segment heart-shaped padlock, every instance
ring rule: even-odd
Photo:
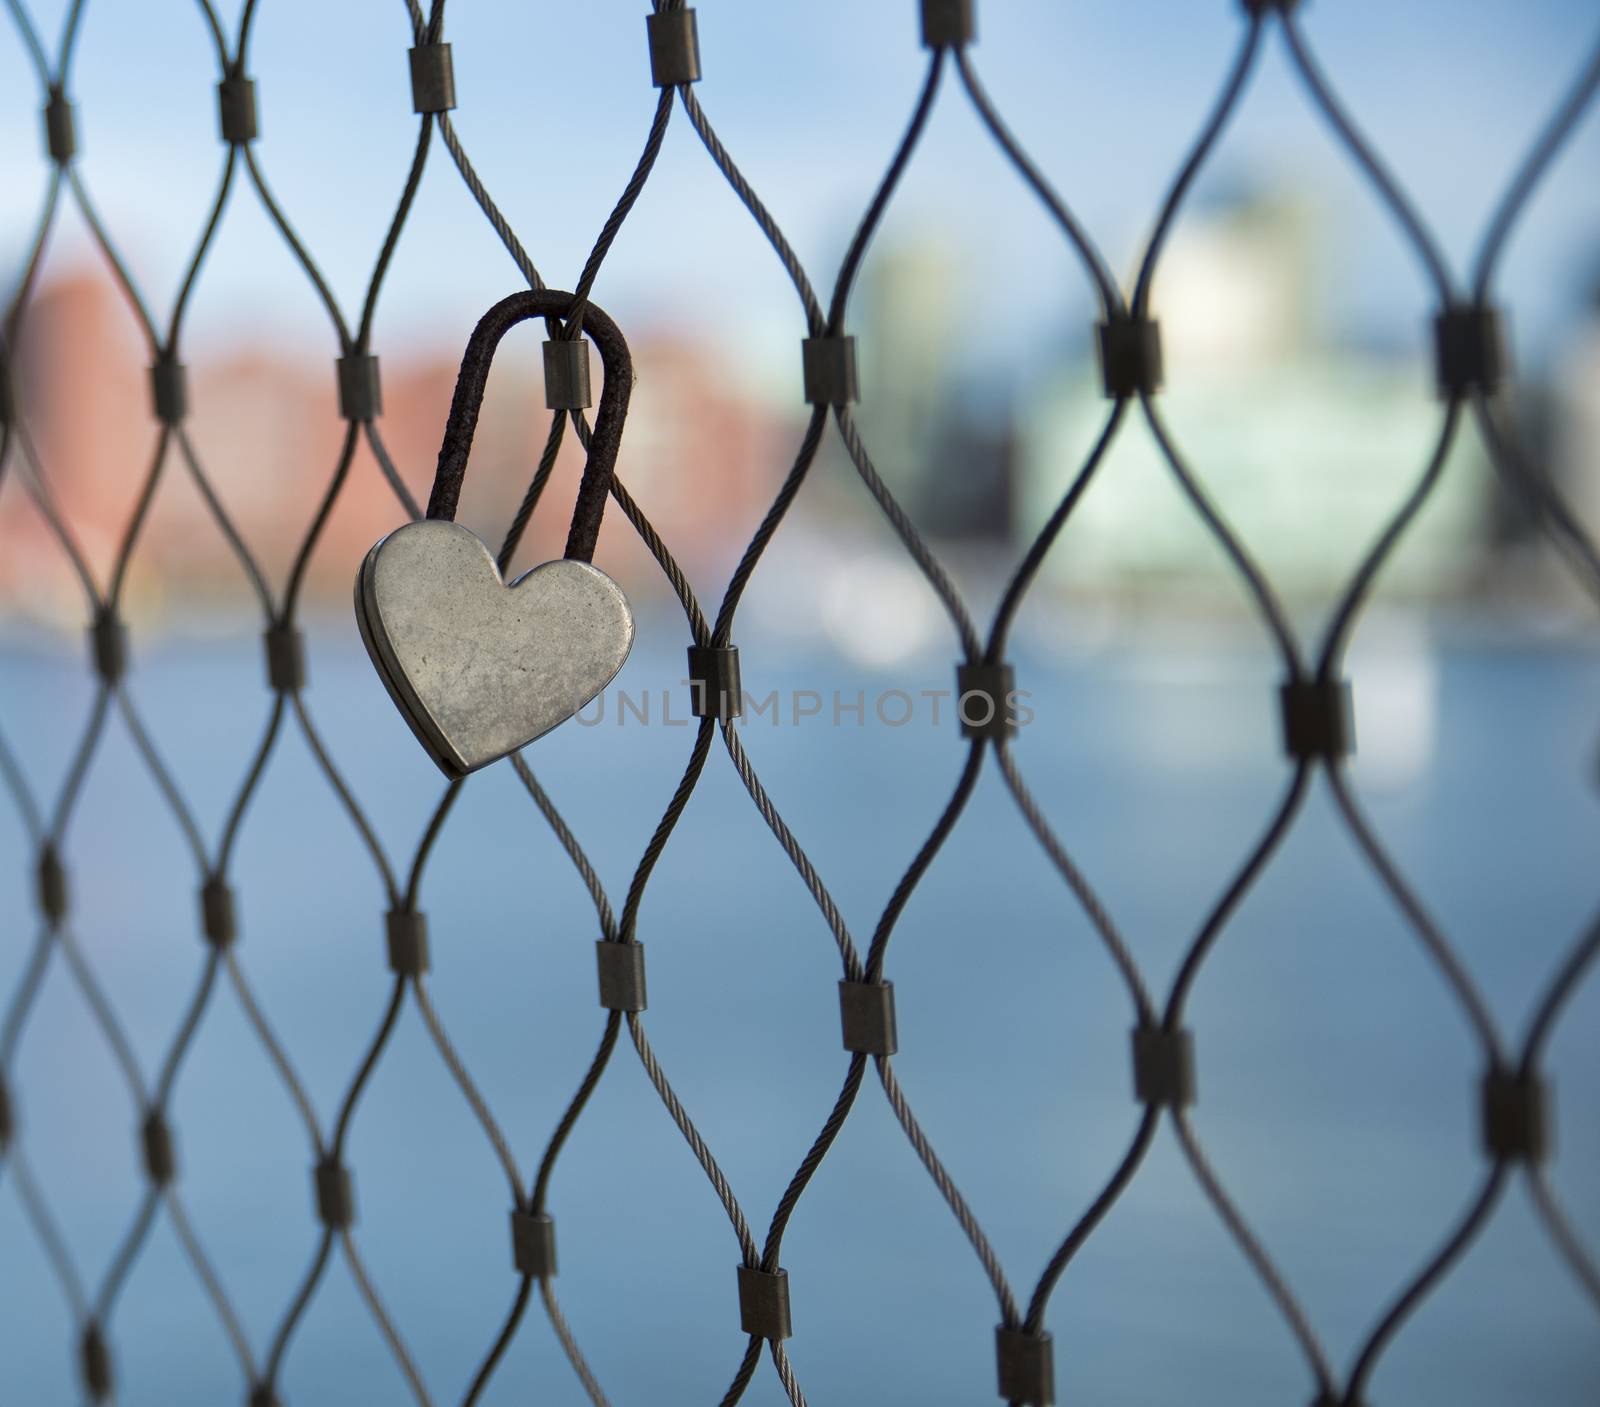
[[[362,639],[390,696],[429,755],[446,775],[458,779],[532,742],[573,715],[606,687],[628,657],[634,634],[632,613],[621,589],[591,561],[614,470],[634,376],[627,346],[616,324],[593,304],[584,304],[583,328],[601,351],[604,383],[564,557],[534,568],[507,584],[485,542],[453,520],[492,357],[506,330],[529,317],[565,318],[575,306],[573,294],[529,290],[509,296],[485,313],[472,334],[461,364],[426,517],[390,532],[369,551],[356,577],[355,608]]]

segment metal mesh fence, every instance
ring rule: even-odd
[[[610,1068],[637,1060],[725,1209],[742,1261],[728,1307],[743,1336],[723,1402],[739,1401],[766,1356],[791,1403],[803,1404],[803,1364],[790,1359],[785,1233],[814,1176],[874,1081],[994,1289],[998,1394],[1016,1404],[1054,1401],[1055,1368],[1046,1320],[1053,1294],[1161,1137],[1170,1137],[1299,1346],[1318,1407],[1361,1403],[1382,1353],[1490,1221],[1509,1184],[1520,1178],[1553,1245],[1600,1309],[1600,1269],[1563,1214],[1547,1177],[1549,1095],[1541,1061],[1566,1005],[1600,950],[1600,926],[1578,935],[1517,1037],[1499,1027],[1448,935],[1385,848],[1349,779],[1350,695],[1341,667],[1372,584],[1436,486],[1463,422],[1475,418],[1505,484],[1526,502],[1587,591],[1600,601],[1600,554],[1505,415],[1495,271],[1530,196],[1600,88],[1600,49],[1558,96],[1546,126],[1498,203],[1466,280],[1451,270],[1425,221],[1343,106],[1300,29],[1293,0],[1245,0],[1236,54],[1160,207],[1134,282],[1126,292],[1072,211],[1012,133],[979,79],[972,0],[922,0],[926,81],[830,287],[820,292],[697,99],[696,13],[676,0],[658,0],[637,53],[604,60],[648,66],[660,96],[639,157],[548,335],[575,337],[612,247],[669,139],[697,140],[741,201],[798,295],[809,418],[788,472],[712,612],[620,479],[612,495],[680,601],[701,681],[736,679],[738,607],[828,435],[836,433],[863,483],[944,608],[957,646],[964,766],[953,791],[869,930],[854,928],[764,787],[734,718],[702,697],[682,778],[621,895],[610,893],[526,757],[509,762],[592,896],[603,995],[593,1059],[532,1169],[524,1168],[453,1044],[431,996],[422,895],[428,862],[464,784],[449,784],[413,853],[388,851],[319,731],[308,695],[298,616],[307,567],[364,440],[408,516],[421,511],[383,440],[373,314],[429,158],[438,143],[531,289],[545,279],[474,168],[450,117],[455,99],[443,0],[408,1],[416,154],[358,305],[341,302],[270,187],[258,150],[250,42],[255,0],[231,36],[209,0],[199,5],[214,44],[224,167],[172,308],[152,308],[132,279],[75,163],[73,57],[86,6],[75,0],[52,47],[21,0],[7,0],[16,33],[37,72],[50,183],[4,322],[6,348],[18,346],[53,223],[66,204],[78,209],[145,334],[155,432],[136,506],[108,569],[90,563],[7,381],[1,462],[9,496],[29,495],[82,586],[97,693],[70,767],[47,782],[0,732],[0,775],[32,846],[38,928],[0,1029],[0,1177],[21,1205],[73,1310],[83,1394],[104,1402],[117,1396],[117,1306],[158,1220],[167,1217],[238,1359],[244,1398],[254,1407],[277,1403],[285,1359],[333,1260],[342,1257],[418,1403],[479,1400],[536,1296],[589,1399],[605,1403],[603,1347],[589,1357],[587,1326],[567,1324],[556,1294],[552,1179],[564,1146]],[[1422,264],[1433,298],[1440,411],[1436,439],[1411,488],[1333,604],[1320,640],[1302,640],[1248,547],[1232,531],[1160,413],[1161,341],[1152,308],[1164,244],[1270,43],[1284,45],[1305,94]],[[1192,1109],[1196,1078],[1188,999],[1203,965],[1317,786],[1325,787],[1366,862],[1425,951],[1477,1041],[1484,1156],[1478,1190],[1342,1370],[1207,1157]],[[1020,605],[1115,438],[1145,423],[1193,510],[1228,556],[1281,662],[1285,774],[1280,800],[1193,935],[1170,988],[1158,991],[1028,786],[1009,708],[1008,639]],[[967,102],[1082,265],[1095,294],[1107,411],[1095,445],[1013,572],[992,619],[980,621],[880,475],[856,423],[850,301],[866,253],[937,103]],[[1099,938],[1132,1003],[1131,1056],[1139,1118],[1125,1150],[1031,1279],[1001,1262],[898,1082],[890,943],[902,914],[990,765]],[[797,870],[840,954],[843,1073],[836,1100],[776,1206],[744,1205],[647,1040],[639,914],[654,870],[719,746],[765,826]],[[407,1004],[413,1005],[505,1174],[517,1279],[470,1382],[426,1384],[361,1257],[347,1138],[360,1101]],[[188,430],[183,334],[191,297],[231,201],[258,201],[317,295],[336,335],[343,446],[285,580],[271,581],[216,492]],[[362,842],[385,891],[392,980],[358,1069],[332,1112],[317,1110],[236,952],[232,864],[253,798],[286,732],[299,730]],[[208,835],[147,731],[129,679],[122,612],[128,567],[164,473],[188,473],[258,597],[273,702],[220,831]],[[271,1326],[246,1325],[230,1297],[231,1271],[209,1259],[186,1212],[169,1110],[207,1006],[231,987],[302,1121],[319,1226],[311,1268]],[[144,1069],[73,925],[73,820],[108,731],[121,722],[193,855],[192,873],[165,878],[198,891],[196,987],[156,1069]],[[144,1192],[98,1284],[84,1278],[59,1228],[71,1215],[32,1164],[16,1062],[46,971],[64,964],[125,1078],[140,1137]],[[506,529],[498,557],[508,567],[569,433],[588,444],[585,414],[556,410],[526,498]]]

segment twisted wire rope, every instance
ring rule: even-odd
[[[880,911],[864,954],[812,860],[762,782],[732,720],[701,718],[682,775],[630,876],[619,917],[592,861],[523,756],[509,763],[588,893],[602,940],[635,944],[648,885],[720,737],[734,771],[813,901],[849,982],[883,982],[889,941],[910,901],[960,821],[991,751],[1007,793],[1127,988],[1138,1027],[1176,1033],[1204,962],[1297,821],[1318,770],[1360,855],[1428,956],[1491,1071],[1535,1078],[1552,1028],[1600,952],[1600,919],[1578,938],[1543,993],[1520,1050],[1509,1053],[1472,975],[1365,815],[1341,760],[1297,761],[1262,831],[1188,943],[1165,1001],[1156,999],[1126,937],[1030,790],[1010,740],[970,739],[952,792]],[[851,465],[948,618],[965,663],[999,665],[1029,589],[1138,404],[1143,422],[1186,499],[1238,577],[1290,682],[1334,683],[1372,587],[1439,483],[1466,411],[1476,420],[1500,478],[1528,504],[1581,583],[1600,601],[1600,554],[1550,478],[1482,388],[1447,394],[1433,450],[1336,599],[1314,657],[1307,655],[1268,576],[1216,505],[1147,390],[1114,395],[1094,444],[1008,577],[985,635],[934,549],[879,474],[848,405],[813,405],[792,463],[708,619],[687,574],[621,478],[612,487],[618,506],[679,601],[694,645],[728,648],[743,594],[815,465],[831,418]],[[688,82],[661,86],[640,157],[584,260],[567,317],[547,321],[550,337],[577,338],[604,264],[652,174],[676,104],[794,285],[808,337],[843,337],[850,297],[873,239],[916,152],[951,67],[985,131],[1080,262],[1105,320],[1149,318],[1159,259],[1188,195],[1242,101],[1268,29],[1278,28],[1306,99],[1398,228],[1443,312],[1464,305],[1428,224],[1333,91],[1286,0],[1250,0],[1241,40],[1218,94],[1164,199],[1126,301],[1099,248],[1002,117],[964,45],[933,45],[912,113],[841,262],[825,309],[781,226],[736,164]],[[375,1030],[326,1127],[231,946],[212,947],[148,1087],[128,1036],[69,920],[47,913],[0,1024],[0,1080],[9,1075],[47,968],[58,949],[143,1119],[166,1119],[187,1056],[223,975],[301,1121],[316,1162],[341,1166],[360,1098],[381,1062],[408,998],[509,1184],[514,1211],[544,1216],[558,1156],[607,1069],[622,1032],[728,1218],[745,1267],[775,1273],[791,1215],[851,1113],[869,1057],[851,1052],[839,1094],[776,1206],[761,1245],[732,1187],[647,1038],[641,1014],[607,1011],[594,1056],[544,1147],[531,1185],[419,972],[395,975]],[[476,170],[448,111],[419,113],[416,146],[353,324],[272,189],[251,141],[232,141],[162,333],[75,165],[54,164],[5,321],[0,373],[6,381],[60,205],[71,200],[140,330],[152,360],[178,357],[183,320],[235,189],[237,166],[326,313],[341,357],[370,356],[378,299],[420,189],[435,129],[473,202],[530,288],[546,287],[536,265]],[[392,860],[316,727],[299,685],[277,690],[213,849],[121,676],[101,680],[51,805],[40,803],[11,745],[0,735],[0,777],[38,854],[57,861],[114,708],[205,883],[225,883],[251,802],[290,716],[371,862],[392,912],[418,915],[424,870],[463,786],[445,788],[406,867]],[[71,1256],[20,1138],[12,1136],[0,1157],[82,1335],[102,1336],[163,1208],[256,1401],[271,1403],[293,1335],[326,1275],[335,1243],[413,1398],[428,1407],[434,1399],[346,1224],[322,1226],[308,1267],[259,1356],[173,1184],[151,1180],[92,1295]],[[420,517],[417,502],[370,414],[348,416],[343,442],[277,598],[182,422],[162,423],[102,589],[49,488],[49,476],[19,410],[0,427],[0,485],[12,466],[82,588],[93,618],[119,621],[129,572],[172,454],[178,455],[257,602],[267,631],[293,632],[309,565],[364,441],[405,516]],[[1492,1158],[1468,1206],[1375,1323],[1341,1386],[1306,1312],[1224,1186],[1184,1109],[1166,1109],[1193,1177],[1279,1310],[1325,1403],[1359,1404],[1385,1347],[1489,1221],[1511,1168]],[[1135,1177],[1162,1119],[1150,1102],[1110,1176],[1050,1256],[1023,1309],[981,1225],[918,1121],[888,1055],[870,1057],[896,1121],[975,1252],[1007,1329],[1040,1335],[1051,1296],[1070,1262]],[[1472,303],[1486,308],[1495,269],[1535,189],[1600,90],[1600,48],[1569,86],[1492,212],[1472,274]],[[590,431],[582,411],[554,412],[530,482],[504,533],[498,563],[508,572],[570,427],[585,451]],[[1579,1284],[1600,1305],[1600,1271],[1560,1207],[1544,1168],[1524,1164],[1532,1206]],[[72,0],[53,63],[22,0],[5,1],[47,100],[64,96],[86,6]],[[257,0],[246,0],[232,51],[213,0],[197,0],[223,79],[244,77]],[[470,1407],[486,1389],[531,1302],[534,1277],[525,1275],[462,1400]],[[599,1407],[607,1401],[545,1274],[537,1285],[546,1316],[587,1397]],[[404,0],[410,36],[417,46],[443,44],[445,0]],[[754,1377],[764,1340],[750,1334],[722,1404],[733,1407]],[[782,1339],[765,1340],[779,1384],[794,1407],[806,1401]],[[652,0],[656,17],[684,10],[682,0]]]

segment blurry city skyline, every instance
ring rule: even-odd
[[[1290,596],[1325,597],[1339,585],[1425,455],[1440,416],[1423,348],[1375,346],[1339,336],[1318,297],[1334,247],[1308,194],[1242,192],[1209,202],[1178,228],[1162,276],[1169,416],[1209,487]],[[857,417],[884,478],[925,532],[995,566],[1011,559],[1063,494],[1106,411],[1086,331],[1041,356],[1028,381],[1006,396],[976,395],[963,379],[964,319],[942,292],[959,274],[959,254],[937,231],[879,249],[857,298],[864,395]],[[638,378],[619,470],[690,573],[725,570],[771,500],[799,442],[805,411],[795,394],[743,380],[728,344],[708,331],[649,324],[630,330]],[[38,291],[17,357],[21,397],[55,493],[94,561],[110,560],[157,440],[140,345],[102,268],[86,263],[59,272]],[[288,343],[244,340],[193,362],[189,438],[223,504],[280,581],[338,461],[344,426],[335,411],[331,360]],[[1109,599],[1183,581],[1219,584],[1214,549],[1141,426],[1119,437],[1045,572],[1046,586]],[[1500,490],[1470,424],[1458,439],[1446,476],[1385,577],[1403,596],[1440,599],[1491,593],[1546,600],[1561,587],[1530,526]],[[467,482],[461,518],[491,537],[509,519],[538,459],[548,426],[532,337],[510,339],[495,368]],[[159,614],[166,598],[225,602],[246,584],[174,444],[130,581],[137,597]],[[1600,303],[1593,303],[1555,377],[1522,376],[1528,426],[1579,513],[1600,527]],[[384,358],[383,441],[416,498],[426,499],[460,351],[443,336]],[[895,559],[872,545],[884,530],[830,436],[782,539],[799,543],[791,567],[860,579],[849,559]],[[343,603],[360,556],[404,514],[364,440],[311,565],[310,598]],[[37,515],[25,510],[0,520],[0,570],[29,614],[51,619],[56,604],[35,585],[55,573],[65,615],[77,619],[71,586]],[[518,564],[559,554],[581,459],[570,435]],[[614,508],[604,553],[641,551]],[[664,585],[641,556],[634,589],[647,597]]]
[[[1325,599],[1401,490],[1437,416],[1426,362],[1431,298],[1402,239],[1317,117],[1272,32],[1243,106],[1184,209],[1154,291],[1170,364],[1164,402],[1197,466],[1287,591]],[[1039,526],[1077,468],[1103,409],[1091,363],[1093,308],[1077,261],[947,76],[947,91],[868,256],[847,320],[862,342],[864,435],[885,477],[922,528],[998,569]],[[799,307],[778,263],[677,110],[655,171],[594,291],[627,330],[641,375],[621,464],[626,480],[689,569],[724,578],[790,463],[805,419],[798,388]],[[984,10],[974,60],[1003,113],[1124,276],[1233,55],[1244,25],[1234,6],[1025,2]],[[1591,37],[1586,7],[1563,0],[1518,6],[1308,6],[1304,24],[1322,62],[1461,273],[1499,194]],[[833,268],[899,134],[925,64],[911,3],[859,8],[822,0],[799,13],[701,7],[706,77],[696,91],[826,297]],[[226,507],[278,583],[339,457],[331,362],[337,348],[324,310],[241,174],[197,283],[181,345],[192,376],[191,438]],[[529,15],[451,14],[463,142],[549,282],[568,284],[634,161],[656,96],[645,75],[642,12],[593,5]],[[274,0],[252,31],[264,171],[349,316],[411,155],[405,9],[359,0],[318,15],[314,43],[290,0]],[[197,9],[130,13],[90,7],[73,61],[83,177],[148,303],[162,321],[216,185],[213,54]],[[16,367],[47,471],[94,563],[112,559],[156,442],[136,325],[69,200],[54,228]],[[1585,176],[1600,155],[1600,123],[1582,124],[1518,228],[1502,270],[1521,407],[1583,514],[1600,524],[1599,192]],[[382,435],[414,494],[425,498],[462,342],[480,311],[519,282],[437,141],[379,301],[373,345],[385,368]],[[1137,427],[1122,435],[1047,566],[1043,587],[1112,595],[1217,574],[1215,553]],[[1492,586],[1518,536],[1469,426],[1443,484],[1384,579],[1407,596],[1451,596]],[[242,599],[246,583],[174,448],[130,576],[134,607]],[[547,428],[532,337],[511,339],[493,377],[462,514],[489,537],[510,519]],[[820,571],[847,596],[887,535],[830,434],[771,563],[774,573]],[[310,567],[312,599],[342,601],[361,553],[401,512],[364,443]],[[25,614],[76,623],[79,605],[41,523],[14,484],[0,563]],[[43,158],[14,147],[0,154],[7,191],[0,241],[20,265]],[[560,75],[529,85],[516,42],[522,28],[608,58],[568,89]],[[558,551],[579,460],[570,440],[520,561]],[[38,122],[20,45],[0,51],[0,96],[22,129]],[[615,511],[604,546],[646,597],[662,583]],[[1551,590],[1548,552],[1536,562],[1535,596]],[[163,100],[151,103],[143,76],[160,63]],[[47,36],[65,8],[33,7]],[[393,53],[371,42],[392,24]]]

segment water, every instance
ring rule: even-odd
[[[1194,1123],[1221,1176],[1302,1297],[1340,1373],[1379,1314],[1473,1196],[1482,1172],[1471,1102],[1480,1059],[1463,1015],[1343,833],[1321,788],[1202,971],[1192,999],[1201,1092]],[[1136,1127],[1125,1048],[1133,1008],[1090,928],[991,772],[898,926],[887,964],[899,995],[903,1087],[1025,1298],[1050,1251],[1111,1171]],[[1379,828],[1460,950],[1503,1028],[1515,1036],[1594,903],[1599,656],[1591,644],[1450,640],[1426,653],[1409,636],[1356,657],[1361,750],[1354,774]],[[1201,917],[1264,824],[1286,780],[1275,742],[1270,661],[1254,651],[1203,638],[1019,659],[1038,717],[1017,745],[1025,774],[1162,996]],[[718,749],[652,880],[639,921],[650,964],[650,1040],[738,1194],[758,1236],[842,1081],[831,935]],[[715,1402],[737,1364],[736,1243],[716,1199],[624,1041],[555,1169],[562,1303],[606,1390],[621,1404]],[[794,1362],[812,1402],[950,1404],[992,1401],[993,1293],[869,1076],[854,1114],[795,1215],[784,1248],[794,1294]],[[467,787],[423,879],[439,1011],[530,1174],[603,1026],[593,990],[594,915],[580,882],[510,771],[498,768]],[[1294,1344],[1163,1128],[1135,1183],[1063,1278],[1050,1312],[1062,1399],[1095,1404],[1302,1404],[1313,1392]],[[457,1400],[512,1300],[504,1178],[413,1009],[407,1009],[352,1122],[359,1244],[438,1401]],[[290,718],[236,845],[241,962],[328,1124],[388,994],[378,873]],[[945,688],[947,665],[918,658],[881,678],[819,650],[745,642],[747,687],[820,692],[822,718],[749,725],[751,758],[864,946],[885,900],[952,788],[962,759],[948,726],[876,722],[875,690]],[[259,1355],[316,1246],[306,1135],[227,987],[210,1004],[172,1096],[184,1199]],[[1598,1324],[1513,1184],[1484,1235],[1382,1358],[1369,1394],[1379,1404],[1591,1404],[1600,1375]],[[68,836],[77,930],[150,1079],[201,972],[194,861],[115,717]],[[16,1066],[27,1144],[72,1255],[93,1288],[134,1215],[140,1189],[129,1094],[63,965],[54,964],[28,1023]],[[692,733],[661,721],[659,697],[680,675],[679,627],[647,622],[621,687],[654,695],[650,720],[565,728],[530,755],[617,900],[682,770]],[[212,846],[269,710],[254,643],[232,630],[143,649],[134,694]],[[238,1366],[163,1214],[112,1313],[122,1403],[207,1407],[240,1399]],[[309,708],[390,854],[407,858],[441,789],[339,620],[313,635]],[[0,1402],[74,1402],[71,1318],[9,1179],[0,1176]],[[289,1347],[281,1380],[286,1403],[405,1402],[405,1385],[337,1258]],[[1560,1112],[1554,1180],[1577,1224],[1600,1245],[1600,982],[1592,978],[1568,1008],[1549,1050]],[[3,653],[0,721],[37,785],[60,777],[90,701],[75,651],[15,637]],[[484,1401],[577,1403],[582,1392],[536,1304]],[[33,931],[21,826],[0,807],[0,992],[14,988]],[[833,689],[867,691],[865,722],[830,716]],[[783,1400],[765,1362],[745,1400]]]

